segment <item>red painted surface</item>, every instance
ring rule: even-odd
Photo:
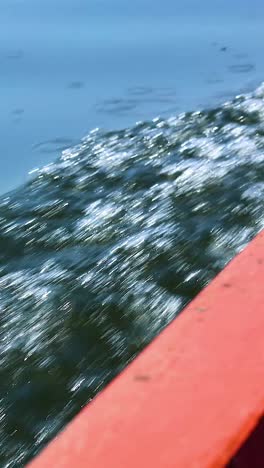
[[[263,231],[185,310],[180,316],[158,336],[144,352],[89,405],[85,408],[63,432],[30,464],[30,468],[70,468],[74,467],[105,468],[209,468],[225,466],[254,428],[264,412],[264,235]]]

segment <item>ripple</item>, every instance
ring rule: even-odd
[[[146,104],[157,105],[160,115],[165,112],[167,113],[171,111],[175,112],[179,99],[176,94],[174,89],[170,88],[153,88],[145,86],[137,86],[126,89],[126,95],[122,97],[115,97],[101,101],[96,104],[96,112],[110,114],[119,116],[123,114],[129,114],[131,110],[137,110],[139,113]]]
[[[6,58],[9,60],[19,60],[23,58],[24,56],[24,51],[20,49],[16,49],[18,50],[12,50],[6,54]]]
[[[230,65],[228,68],[228,70],[232,73],[247,73],[251,72],[255,70],[255,65],[251,63],[245,63],[243,64],[238,64]]]
[[[68,88],[76,90],[80,89],[84,87],[85,87],[85,83],[82,81],[73,81],[68,84]]]
[[[63,151],[69,147],[77,143],[72,139],[64,137],[58,137],[56,138],[40,142],[33,145],[33,149],[42,153],[52,153],[56,152],[58,153]]]

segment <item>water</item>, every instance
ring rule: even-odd
[[[183,308],[263,226],[264,163],[264,87],[254,90],[264,75],[262,55],[264,6],[261,0],[200,2],[189,0],[183,4],[170,0],[161,2],[112,0],[108,1],[59,0],[42,2],[15,0],[2,0],[0,8],[1,111],[0,164],[2,194],[25,180],[28,170],[38,167],[25,184],[0,198],[0,467],[21,467],[55,434],[161,330],[175,317]],[[89,131],[102,126],[107,130]]]
[[[59,159],[35,173],[27,185],[2,198],[0,205],[0,297],[1,319],[0,360],[1,377],[0,400],[0,467],[19,467],[35,453],[88,401],[142,349],[224,266],[263,226],[264,164],[264,86],[251,94],[238,97],[233,101],[211,110],[184,114],[170,119],[156,119],[117,131],[105,132],[100,130],[92,132],[77,146],[63,152]]]
[[[264,36],[263,23],[264,5],[262,0],[187,0],[183,2],[176,0],[134,0],[45,0],[1,0],[0,11],[0,88],[1,98],[0,121],[1,134],[0,143],[0,154],[1,194],[27,180],[28,171],[56,158],[61,149],[76,143],[94,127],[103,127],[110,130],[133,125],[136,121],[150,119],[158,115],[165,116],[214,105],[246,89],[253,89],[263,80],[264,70],[262,47]]]

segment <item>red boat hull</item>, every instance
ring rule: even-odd
[[[260,233],[241,254],[237,256],[185,310],[182,314],[143,351],[139,357],[75,418],[71,424],[30,464],[30,468],[71,468],[75,466],[79,468],[148,468],[206,468],[230,466],[238,468],[251,468],[264,467],[264,423],[259,423],[264,413],[264,234]]]

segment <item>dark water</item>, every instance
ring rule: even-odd
[[[63,152],[59,159],[35,173],[28,184],[0,200],[0,369],[1,375],[0,398],[0,467],[20,467],[34,454],[88,401],[142,349],[223,267],[263,226],[264,164],[264,87],[251,94],[238,96],[235,100],[214,109],[182,114],[177,117],[142,122],[123,130],[109,132],[93,131],[77,146]]]

